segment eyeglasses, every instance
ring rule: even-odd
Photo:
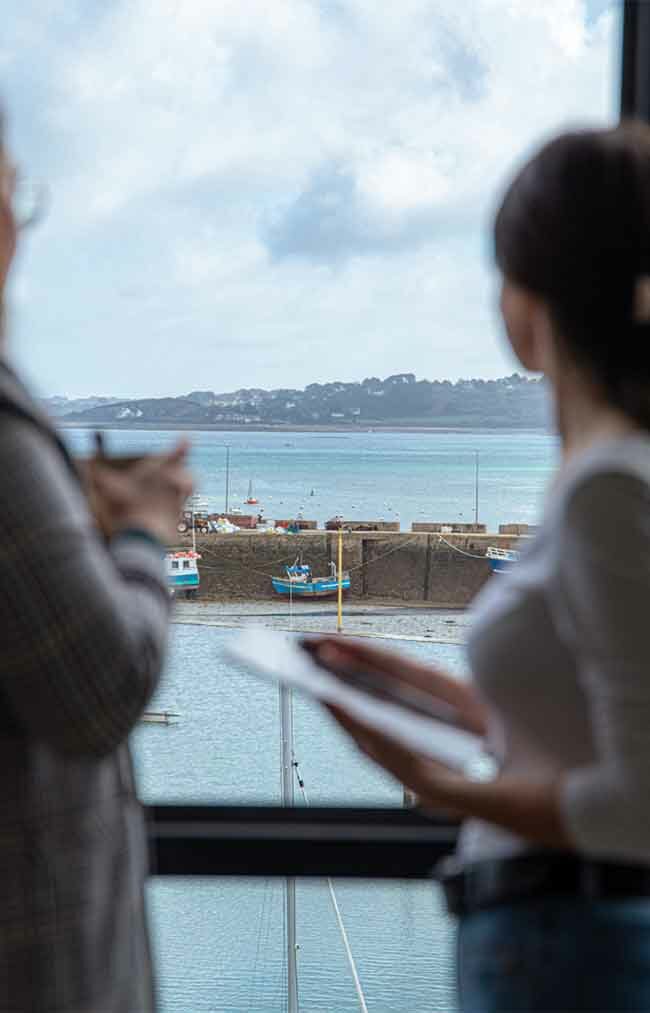
[[[12,209],[17,227],[21,230],[36,226],[45,218],[49,209],[50,199],[50,192],[47,184],[18,179],[16,182],[12,197]]]

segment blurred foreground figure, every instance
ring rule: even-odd
[[[161,558],[191,484],[184,465],[185,445],[166,455],[143,459],[122,472],[98,458],[86,469],[94,503],[100,505],[104,534],[100,536],[77,470],[60,440],[7,362],[4,332],[0,352],[0,591],[0,799],[0,1011],[8,1013],[139,1013],[153,1009],[154,1002],[143,893],[146,870],[146,849],[142,811],[136,795],[127,737],[157,685],[166,641],[169,604]],[[15,208],[16,174],[3,143],[0,149],[0,311],[4,320],[5,286],[22,227]]]
[[[553,396],[563,460],[549,493],[542,526],[509,572],[495,575],[474,603],[469,652],[472,682],[460,683],[447,673],[360,645],[323,640],[320,658],[332,668],[374,668],[387,677],[405,680],[456,707],[464,727],[483,735],[499,769],[493,780],[479,782],[410,752],[340,712],[335,715],[366,752],[433,809],[451,810],[464,819],[458,851],[442,872],[449,910],[459,918],[458,975],[461,1006],[469,1013],[650,1010],[650,453],[650,126],[630,123],[611,130],[577,131],[555,138],[532,157],[508,188],[495,222],[495,253],[502,280],[501,311],[512,350],[524,369],[544,373]]]

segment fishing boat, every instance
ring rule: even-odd
[[[504,549],[497,547],[491,546],[486,548],[486,554],[492,571],[498,573],[507,572],[513,565],[519,561],[520,554],[517,550],[511,549]]]
[[[259,500],[254,496],[253,491],[253,483],[251,479],[249,482],[247,499],[245,500],[246,504],[253,505],[258,504]]]
[[[275,592],[285,597],[300,598],[325,598],[337,595],[339,582],[337,569],[334,563],[330,563],[330,575],[326,577],[313,577],[310,566],[296,560],[292,566],[285,567],[285,577],[272,577],[272,585]],[[348,591],[350,587],[350,574],[344,570],[341,574],[341,586],[343,591]]]
[[[165,568],[167,583],[170,593],[174,597],[196,598],[199,592],[200,578],[198,567],[198,560],[202,558],[199,553],[194,550],[172,551],[165,554]]]

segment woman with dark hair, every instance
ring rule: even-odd
[[[459,916],[458,973],[461,1006],[470,1013],[540,1010],[650,1010],[650,455],[650,127],[631,123],[610,130],[567,133],[545,145],[520,171],[507,191],[495,221],[496,261],[502,275],[501,311],[510,343],[523,368],[544,373],[552,391],[562,448],[562,463],[549,494],[543,524],[511,572],[491,581],[476,600],[468,651],[473,681],[462,685],[443,672],[401,660],[392,654],[330,639],[320,642],[320,658],[330,667],[358,665],[408,680],[459,708],[468,729],[483,732],[499,766],[492,781],[473,780],[405,750],[338,710],[334,714],[364,750],[418,795],[424,808],[452,810],[464,820],[457,852],[442,874],[450,910]]]
[[[169,454],[148,457],[119,472],[103,460],[94,461],[86,476],[104,525],[102,537],[93,519],[78,471],[51,425],[8,364],[3,332],[0,336],[0,626],[2,649],[0,678],[0,1009],[4,1013],[146,1013],[154,1004],[144,902],[146,844],[142,814],[135,790],[128,737],[157,684],[166,642],[169,601],[162,564],[165,542],[175,536],[175,524],[192,484],[185,466],[187,447],[181,444]],[[25,220],[16,209],[16,172],[0,139],[0,312],[4,318],[5,287]]]

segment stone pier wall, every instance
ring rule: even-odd
[[[490,575],[490,566],[484,554],[488,545],[510,548],[517,544],[517,537],[491,534],[444,534],[443,539],[436,533],[346,532],[343,537],[343,566],[352,575],[349,599],[364,601],[420,602],[442,607],[465,607]],[[301,554],[316,576],[328,574],[330,561],[336,561],[338,535],[334,532],[308,531],[293,535],[274,535],[257,533],[213,534],[197,538],[197,548],[201,555],[201,597],[209,599],[267,599],[275,597],[271,584],[271,576],[281,576],[285,565],[293,562]],[[183,537],[182,547],[188,547],[189,538]]]

